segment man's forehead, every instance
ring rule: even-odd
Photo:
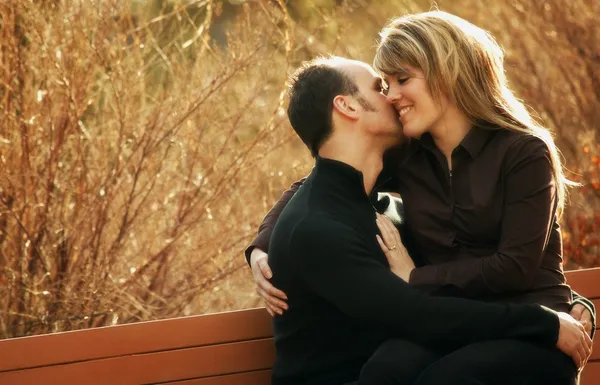
[[[343,70],[347,73],[357,78],[367,78],[371,79],[375,78],[379,78],[379,76],[375,70],[371,66],[366,63],[358,61],[347,59],[338,63],[339,68]]]

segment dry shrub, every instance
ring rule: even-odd
[[[0,229],[2,335],[7,337],[181,315],[195,312],[191,306],[218,282],[246,265],[240,253],[265,206],[257,196],[257,183],[273,168],[273,161],[257,161],[290,139],[290,132],[278,129],[284,121],[283,92],[288,69],[289,37],[285,13],[278,4],[265,2],[244,10],[238,22],[230,26],[226,49],[209,41],[210,26],[221,10],[217,1],[171,2],[157,10],[127,2],[39,2],[20,1],[2,9],[2,104],[1,157],[2,167]]]
[[[429,9],[430,1],[303,1],[288,2],[260,0],[235,2],[206,0],[13,1],[0,5],[0,168],[0,328],[4,337],[50,332],[253,306],[259,304],[242,252],[266,212],[289,183],[310,171],[311,159],[289,128],[285,114],[284,85],[288,72],[305,59],[327,52],[371,62],[377,32],[392,16]],[[600,189],[598,148],[595,141],[595,126],[599,120],[598,34],[591,32],[598,6],[584,0],[548,7],[546,2],[469,0],[461,2],[438,1],[439,7],[464,17],[490,30],[507,49],[508,74],[517,91],[555,132],[569,167],[587,187],[575,190],[564,223],[567,256],[578,265],[596,265],[598,216],[594,217]]]

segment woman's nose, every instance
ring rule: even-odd
[[[390,103],[392,104],[396,102],[401,98],[401,94],[397,88],[395,87],[390,86],[386,95],[386,100]]]

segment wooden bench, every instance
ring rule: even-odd
[[[274,350],[270,317],[263,308],[216,314],[181,318],[5,340],[0,342],[0,384],[10,385],[15,384],[105,385],[132,384],[224,385],[268,385],[270,381],[270,371],[274,358]],[[600,268],[567,272],[568,282],[575,290],[593,300],[600,310]],[[600,383],[600,344],[596,338],[596,348],[591,359],[583,373],[581,385],[594,385]]]

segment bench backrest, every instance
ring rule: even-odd
[[[263,308],[232,312],[172,319],[5,340],[0,342],[0,384],[54,384],[125,385],[155,383],[186,385],[266,385],[270,383],[270,371],[274,358],[271,319]],[[600,310],[600,268],[566,273],[568,281],[575,291],[593,300]],[[581,385],[591,385],[600,383],[600,345],[598,342],[592,359],[584,371]]]

